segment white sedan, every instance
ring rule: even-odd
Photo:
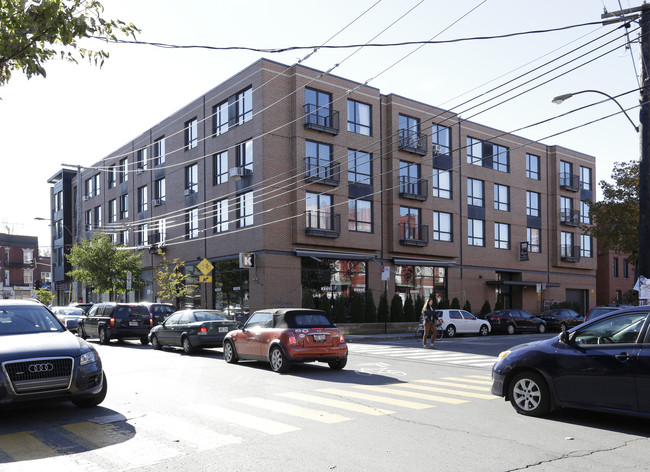
[[[485,336],[489,334],[491,330],[490,324],[485,320],[478,319],[473,315],[465,310],[455,309],[443,309],[436,310],[439,324],[438,329],[443,331],[446,337],[453,337],[457,334],[477,334]],[[420,323],[416,336],[422,336],[423,327]]]

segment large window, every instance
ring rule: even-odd
[[[476,179],[468,178],[467,181],[467,201],[468,205],[483,207],[484,205],[484,182]]]
[[[153,166],[159,166],[165,164],[165,139],[166,138],[162,137],[153,142]]]
[[[584,224],[592,224],[592,220],[590,214],[590,206],[589,202],[585,201],[581,201],[580,204],[580,222]]]
[[[420,165],[413,163],[404,161],[400,161],[399,176],[400,192],[415,195],[419,195],[423,192],[419,192],[420,186]]]
[[[228,131],[230,127],[240,125],[251,120],[253,115],[252,92],[252,87],[251,87],[231,96],[225,101],[213,107],[213,133],[218,136]]]
[[[494,223],[495,248],[500,249],[510,249],[510,225],[503,223]]]
[[[129,214],[129,207],[128,194],[125,194],[120,196],[120,219],[124,219],[128,218]]]
[[[400,147],[404,147],[417,149],[420,148],[420,119],[400,114],[398,119],[399,133],[399,143]]]
[[[580,187],[582,190],[591,191],[592,189],[592,172],[591,168],[580,166]]]
[[[193,208],[186,211],[185,216],[185,239],[194,239],[198,238],[199,232],[199,227],[198,208]]]
[[[527,230],[527,236],[528,248],[529,252],[534,253],[541,253],[541,229],[528,227]]]
[[[107,173],[107,178],[108,188],[110,189],[115,187],[117,183],[117,169],[115,164],[109,167]]]
[[[509,172],[509,153],[508,148],[485,141],[469,137],[467,139],[467,161],[468,163],[490,168],[502,172]]]
[[[238,196],[237,199],[236,218],[237,218],[236,226],[239,228],[245,227],[253,225],[253,192],[248,192]]]
[[[142,246],[148,244],[148,239],[149,231],[148,224],[144,223],[146,224],[141,224],[136,227],[136,246]]]
[[[589,258],[593,257],[592,240],[591,235],[581,234],[581,240],[580,253],[581,257]]]
[[[433,240],[450,242],[453,240],[452,235],[452,215],[449,213],[434,211],[433,214]]]
[[[560,187],[567,187],[574,188],[573,175],[573,164],[565,161],[560,161]]]
[[[422,240],[424,236],[421,232],[421,210],[417,208],[407,207],[400,207],[400,239],[407,240],[405,239]]]
[[[213,211],[214,213],[214,232],[216,233],[228,231],[228,199],[226,198],[215,202]]]
[[[185,151],[198,147],[198,120],[195,118],[185,123]]]
[[[113,199],[108,202],[108,222],[111,223],[115,223],[117,220],[117,203],[116,199]]]
[[[332,121],[331,104],[332,101],[331,94],[313,89],[305,88],[305,99],[306,117],[307,123],[310,123],[329,128],[335,127]]]
[[[497,210],[506,211],[510,211],[509,198],[509,187],[504,185],[494,184],[494,208]]]
[[[249,140],[244,142],[240,143],[235,146],[236,156],[236,166],[245,169],[249,173],[253,172],[253,140]]]
[[[340,296],[350,300],[355,293],[365,293],[366,289],[367,269],[367,263],[359,260],[344,260],[301,257],[301,282],[303,289],[307,289],[318,297],[322,303],[333,303],[336,298]],[[324,308],[321,304],[320,308]]]
[[[154,181],[154,198],[156,201],[153,205],[161,205],[165,203],[166,197],[166,181],[164,177]]]
[[[470,218],[468,221],[468,245],[473,246],[485,246],[485,224],[484,220]]]
[[[327,144],[319,143],[311,141],[306,141],[306,176],[315,178],[326,179],[332,177],[332,168],[331,164],[332,158],[332,146]]]
[[[332,195],[307,192],[306,195],[306,227],[308,228],[330,230],[334,229],[333,222]]]
[[[526,177],[530,179],[537,180],[541,180],[540,167],[540,157],[536,155],[530,154],[526,154]]]
[[[94,227],[99,229],[102,225],[102,206],[98,206],[94,208]]]
[[[574,237],[573,233],[567,232],[561,232],[560,236],[561,244],[561,257],[574,257]]]
[[[615,256],[612,260],[612,277],[614,278],[618,278],[619,276],[619,267],[618,258],[616,257]]]
[[[198,191],[198,164],[195,164],[185,167],[185,195],[199,192]]]
[[[359,134],[370,136],[371,134],[371,106],[354,100],[348,99],[348,131]]]
[[[349,217],[348,215],[348,227],[349,231],[362,232],[372,232],[372,202],[366,200],[350,199],[348,202]]]
[[[213,156],[214,176],[214,185],[217,185],[225,183],[228,181],[228,151],[224,151]]]
[[[451,199],[452,195],[451,190],[451,171],[446,171],[441,169],[433,168],[433,176],[432,180],[433,184],[432,196],[442,198]]]
[[[137,189],[137,209],[138,213],[142,213],[148,211],[148,197],[147,186],[142,186]]]
[[[526,191],[526,212],[527,216],[540,217],[540,194],[536,192]]]
[[[444,155],[450,153],[451,139],[450,140],[451,133],[449,128],[436,124],[432,124],[432,147],[434,155]]]
[[[369,153],[348,149],[348,183],[361,183],[370,185],[372,184],[371,175],[371,156]]]
[[[128,181],[129,172],[128,165],[128,158],[124,158],[119,161],[118,170],[119,180],[119,184],[120,183]]]
[[[85,231],[91,231],[93,227],[92,225],[93,215],[93,209],[89,209],[85,211],[85,220],[84,218],[85,224]]]
[[[143,148],[136,151],[136,155],[135,164],[136,170],[140,171],[145,170],[147,169],[147,165],[148,157],[147,148]]]

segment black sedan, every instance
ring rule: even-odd
[[[511,335],[517,332],[529,331],[543,333],[546,331],[546,322],[542,319],[531,314],[525,310],[517,309],[508,309],[491,312],[484,318],[490,323],[492,332],[504,332]]]
[[[517,413],[533,416],[540,416],[555,408],[568,407],[638,415],[650,417],[650,306],[641,306],[611,313],[564,332],[551,339],[520,345],[501,353],[492,371],[492,393],[510,400]]]
[[[154,349],[158,350],[165,346],[173,346],[182,347],[185,353],[189,354],[198,348],[204,348],[221,347],[225,336],[228,332],[239,328],[239,323],[221,311],[217,310],[195,309],[189,309],[176,312],[167,318],[163,323],[156,326],[149,332],[149,339]]]
[[[584,317],[575,311],[570,309],[563,308],[561,309],[553,309],[542,312],[538,317],[546,321],[548,330],[565,331],[570,328],[572,328],[584,322]]]
[[[0,300],[0,406],[11,405],[27,402],[58,401],[71,401],[79,407],[92,407],[102,403],[107,392],[107,384],[100,358],[96,350],[82,339],[69,332],[53,314],[42,303],[16,300]]]

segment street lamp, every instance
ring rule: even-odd
[[[608,94],[604,92],[596,90],[584,90],[576,92],[569,93],[557,96],[551,101],[556,104],[561,104],[566,100],[576,95],[584,93],[595,93],[600,94],[605,96],[616,103],[635,129],[636,132],[639,132],[639,128],[632,120],[625,110],[621,105],[615,98]]]

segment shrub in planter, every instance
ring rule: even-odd
[[[450,307],[452,309],[460,309],[460,303],[458,299],[459,298],[454,297],[452,300]]]
[[[409,296],[408,296],[404,304],[404,320],[407,321],[415,321],[415,311],[413,299]]]
[[[389,307],[387,299],[387,293],[385,290],[380,297],[379,304],[377,311],[377,322],[389,322]]]
[[[364,320],[364,315],[363,298],[360,293],[355,293],[352,299],[350,310],[350,321],[353,323],[362,323]]]
[[[489,301],[486,300],[483,305],[480,311],[480,314],[483,318],[492,311],[491,308]]]
[[[463,310],[467,311],[468,313],[472,313],[470,301],[468,300],[467,299],[463,307]]]
[[[327,295],[328,294],[323,294],[320,299],[319,302],[319,309],[323,310],[326,314],[328,319],[331,321],[333,320],[332,313],[332,309],[331,305],[330,300]]]
[[[401,297],[397,294],[395,294],[391,302],[390,309],[390,316],[389,320],[392,322],[404,322],[404,314],[403,305]]]
[[[497,300],[495,303],[494,309],[495,311],[500,310],[502,310],[504,308],[502,303],[501,300]]]
[[[449,309],[450,307],[450,305],[449,300],[445,299],[438,304],[437,308],[440,309]]]
[[[315,305],[312,293],[308,290],[303,290],[302,297],[302,308],[306,308],[313,309],[315,308]]]
[[[422,295],[418,294],[415,301],[415,309],[416,317],[420,318],[419,317],[424,307],[425,301],[424,297]]]
[[[333,313],[334,323],[347,323],[347,310],[345,300],[341,295],[337,296],[334,304]]]
[[[364,316],[365,322],[369,323],[373,323],[377,321],[377,310],[371,290],[367,290],[366,293],[364,308]]]

